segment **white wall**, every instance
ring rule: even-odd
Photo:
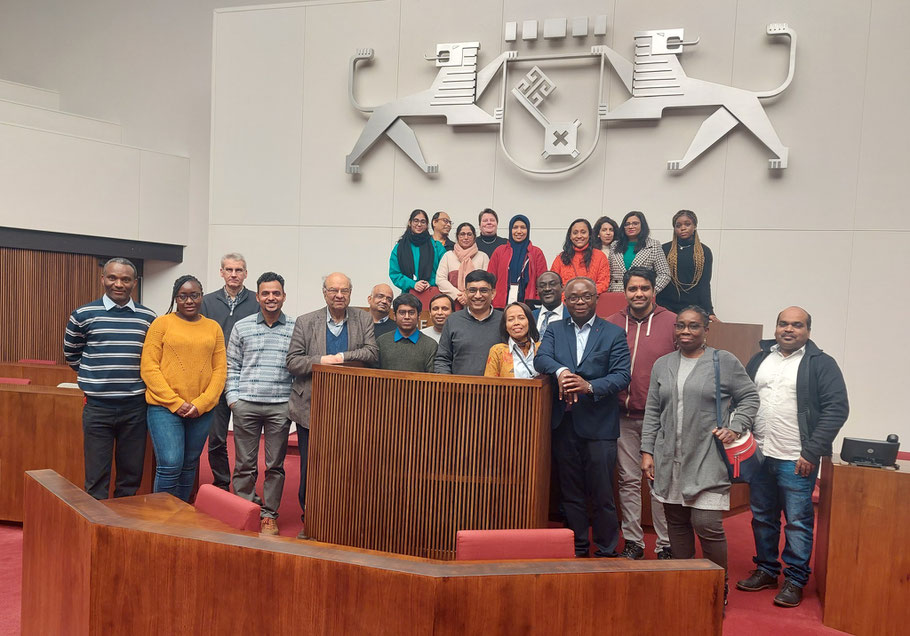
[[[267,268],[284,272],[291,283],[289,309],[301,312],[319,303],[319,276],[334,267],[353,273],[356,302],[363,302],[369,285],[385,276],[388,250],[411,208],[447,209],[458,224],[489,204],[507,217],[521,211],[533,218],[532,238],[552,259],[571,218],[644,209],[661,240],[669,238],[669,216],[683,206],[698,211],[703,238],[717,253],[716,305],[722,319],[765,323],[767,336],[777,309],[797,301],[815,315],[814,339],[839,360],[846,372],[853,408],[849,433],[879,437],[893,431],[910,434],[892,403],[909,378],[901,363],[910,351],[895,318],[910,310],[899,274],[910,266],[909,225],[901,192],[908,170],[910,87],[896,78],[895,61],[903,56],[910,8],[898,0],[775,2],[716,0],[694,3],[574,0],[556,3],[541,0],[318,2],[267,11],[224,12],[216,14],[214,89],[215,139],[210,138],[213,88],[212,10],[256,3],[251,0],[162,0],[154,2],[111,0],[5,0],[0,9],[0,78],[59,91],[62,110],[121,124],[123,144],[190,157],[185,262],[180,266],[151,262],[146,267],[146,301],[163,309],[174,277],[188,270],[217,286],[217,255],[228,250],[246,250],[254,275]],[[481,64],[503,50],[503,21],[608,14],[607,43],[628,56],[634,30],[680,26],[702,42],[685,53],[681,63],[691,76],[758,90],[776,86],[785,74],[786,46],[769,44],[763,32],[766,22],[787,21],[799,32],[797,76],[787,93],[765,106],[773,124],[791,151],[791,168],[775,178],[764,168],[768,153],[744,131],[734,131],[681,176],[666,173],[663,162],[683,153],[706,113],[671,113],[658,123],[609,128],[588,165],[566,177],[537,180],[516,171],[503,160],[491,132],[455,130],[436,123],[414,125],[427,158],[440,164],[439,177],[429,179],[386,141],[363,158],[363,177],[355,181],[343,173],[343,161],[365,121],[347,104],[346,66],[355,47],[374,46],[377,60],[358,75],[358,93],[362,102],[377,104],[430,86],[436,70],[421,59],[437,42],[481,40]],[[593,128],[585,79],[552,73],[560,87],[545,107],[583,119],[580,144],[584,147]],[[508,119],[507,141],[517,143],[522,129],[539,131],[522,112]],[[868,341],[868,315],[892,342]],[[607,89],[612,107],[625,97],[615,78]],[[495,81],[480,104],[492,112],[499,87]],[[216,184],[209,223],[209,180]],[[541,41],[518,50],[550,50]],[[288,24],[266,14],[286,15]]]
[[[387,256],[412,207],[447,210],[457,225],[488,205],[498,210],[503,224],[518,211],[532,219],[532,240],[553,260],[570,219],[644,210],[658,239],[668,240],[670,215],[682,207],[698,212],[702,237],[716,253],[714,288],[716,312],[726,321],[763,323],[768,338],[778,309],[800,303],[814,315],[813,338],[844,367],[854,409],[846,432],[871,437],[909,431],[891,402],[909,379],[902,364],[910,352],[905,338],[869,346],[867,316],[873,311],[887,337],[896,332],[894,317],[907,313],[910,303],[890,273],[910,267],[910,220],[901,211],[900,189],[909,171],[910,126],[904,121],[910,93],[907,83],[894,81],[894,60],[899,58],[910,9],[898,0],[862,0],[851,3],[713,0],[699,3],[576,0],[572,2],[470,0],[458,3],[379,0],[368,2],[319,2],[216,12],[214,42],[212,176],[210,247],[212,254],[238,248],[247,252],[253,271],[276,268],[291,279],[288,308],[300,312],[321,305],[320,276],[338,268],[353,276],[357,304],[374,283],[387,280]],[[440,175],[427,177],[387,140],[379,142],[361,161],[362,175],[355,179],[344,173],[344,160],[366,121],[347,101],[347,64],[356,47],[374,47],[377,58],[357,74],[357,92],[361,103],[378,104],[428,88],[437,70],[422,58],[440,42],[481,41],[480,65],[509,47],[524,52],[567,52],[605,43],[631,58],[635,30],[685,27],[687,39],[702,38],[680,60],[690,76],[755,90],[771,89],[785,78],[789,48],[766,37],[766,24],[787,21],[798,33],[797,74],[786,93],[763,104],[780,137],[790,148],[790,168],[778,174],[767,170],[768,151],[743,128],[732,132],[681,175],[665,171],[666,160],[680,158],[709,110],[668,113],[660,122],[604,127],[600,145],[586,165],[567,175],[535,178],[514,168],[498,148],[495,130],[456,130],[439,122],[412,123],[428,161],[440,163]],[[587,149],[595,129],[596,73],[588,66],[548,71],[559,87],[543,107],[553,119],[580,117],[579,149]],[[603,38],[508,44],[503,41],[504,21],[583,16],[608,15],[608,35]],[[542,129],[513,100],[507,103],[506,142],[532,164]],[[613,109],[628,96],[613,75],[604,93]],[[490,113],[497,104],[500,87],[497,79],[480,102]],[[508,78],[514,87],[528,66],[516,66]]]
[[[166,308],[174,278],[183,273],[194,273],[204,280],[208,269],[208,226],[212,11],[219,7],[254,4],[256,0],[158,0],[149,3],[130,0],[4,0],[0,5],[0,79],[59,91],[59,97],[50,92],[45,106],[117,123],[122,125],[122,144],[158,151],[143,155],[141,163],[147,177],[161,185],[157,192],[183,198],[182,219],[148,212],[157,209],[173,212],[173,202],[159,196],[142,196],[141,209],[147,212],[145,220],[137,221],[136,205],[129,209],[125,233],[107,221],[101,235],[185,243],[184,263],[146,262],[144,301],[160,311]],[[48,229],[43,222],[72,229],[72,210],[55,203],[46,207],[40,227],[30,215],[0,218],[1,224],[32,229]],[[168,154],[191,158],[183,168],[183,185],[174,190],[175,172],[156,159]],[[126,182],[107,184],[97,196],[123,194],[123,188],[141,187],[131,168]],[[104,181],[126,167],[116,161],[112,166],[104,163],[96,164],[96,177]],[[96,234],[102,219],[96,214],[81,231]],[[13,164],[22,147],[4,146]],[[92,163],[76,162],[77,171],[92,171]],[[15,92],[2,91],[0,98],[15,99]],[[56,182],[44,180],[43,187],[54,191]],[[52,200],[56,193],[38,191],[39,195]]]

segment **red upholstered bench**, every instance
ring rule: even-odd
[[[199,487],[194,504],[196,509],[217,519],[239,530],[259,532],[260,526],[260,506],[243,498],[209,484],[204,484]]]
[[[574,534],[570,529],[563,528],[547,529],[474,530],[459,530],[456,536],[456,560],[513,560],[536,559],[566,559],[575,557]]]
[[[23,385],[30,385],[31,380],[27,378],[18,378],[0,377],[0,384]]]
[[[53,365],[58,364],[52,360],[30,359],[19,359],[17,363],[26,364],[34,364]]]

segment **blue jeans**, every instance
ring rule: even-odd
[[[800,587],[806,587],[811,570],[809,565],[813,543],[814,512],[812,496],[816,481],[815,473],[807,477],[795,474],[796,461],[765,457],[759,477],[750,483],[750,503],[753,516],[752,526],[756,547],[756,555],[753,560],[759,569],[774,577],[780,576],[779,550],[781,513],[785,516],[785,547],[781,557],[788,567],[784,571],[785,578]]]
[[[185,501],[189,500],[195,479],[196,467],[208,434],[213,414],[211,410],[196,418],[188,418],[180,417],[161,406],[149,405],[147,414],[148,428],[153,443],[156,459],[156,471],[154,483],[154,492],[168,492]]]

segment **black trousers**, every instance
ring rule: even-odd
[[[593,530],[596,557],[615,557],[619,536],[619,526],[613,495],[612,481],[617,455],[617,440],[592,440],[581,438],[576,434],[571,413],[567,413],[553,433],[553,452],[558,469],[563,506],[568,526],[575,534],[575,555],[588,555],[590,543],[588,536],[589,525]],[[591,514],[590,522],[588,512],[590,504]]]
[[[225,490],[230,490],[231,474],[226,443],[231,412],[226,402],[224,393],[222,393],[217,404],[213,410],[213,416],[208,438],[208,457],[213,476],[213,485]]]
[[[82,410],[86,493],[97,499],[107,499],[109,495],[112,459],[116,462],[116,478],[114,497],[132,496],[136,494],[142,479],[147,437],[147,404],[143,395],[134,399],[114,400],[89,399]]]
[[[300,453],[300,478],[298,494],[299,503],[302,511],[305,514],[306,492],[307,470],[309,429],[297,426],[298,444],[298,449]],[[304,515],[303,513],[300,518],[303,519]]]

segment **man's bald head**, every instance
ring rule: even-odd
[[[801,312],[803,321],[808,329],[811,330],[811,323],[812,319],[810,314],[804,309],[798,306],[792,306],[783,310],[778,314],[777,319],[778,323],[780,320],[782,315],[786,312]]]
[[[378,284],[373,287],[370,295],[367,298],[368,305],[373,316],[374,323],[388,316],[393,298],[393,292],[390,286],[386,284]]]
[[[327,306],[332,314],[338,316],[343,315],[350,303],[351,298],[352,286],[350,278],[344,274],[339,272],[335,272],[327,275],[323,283],[323,291]]]
[[[807,311],[800,307],[792,306],[781,311],[778,315],[775,327],[775,339],[782,354],[786,356],[801,349],[809,339],[811,324],[811,317]]]

